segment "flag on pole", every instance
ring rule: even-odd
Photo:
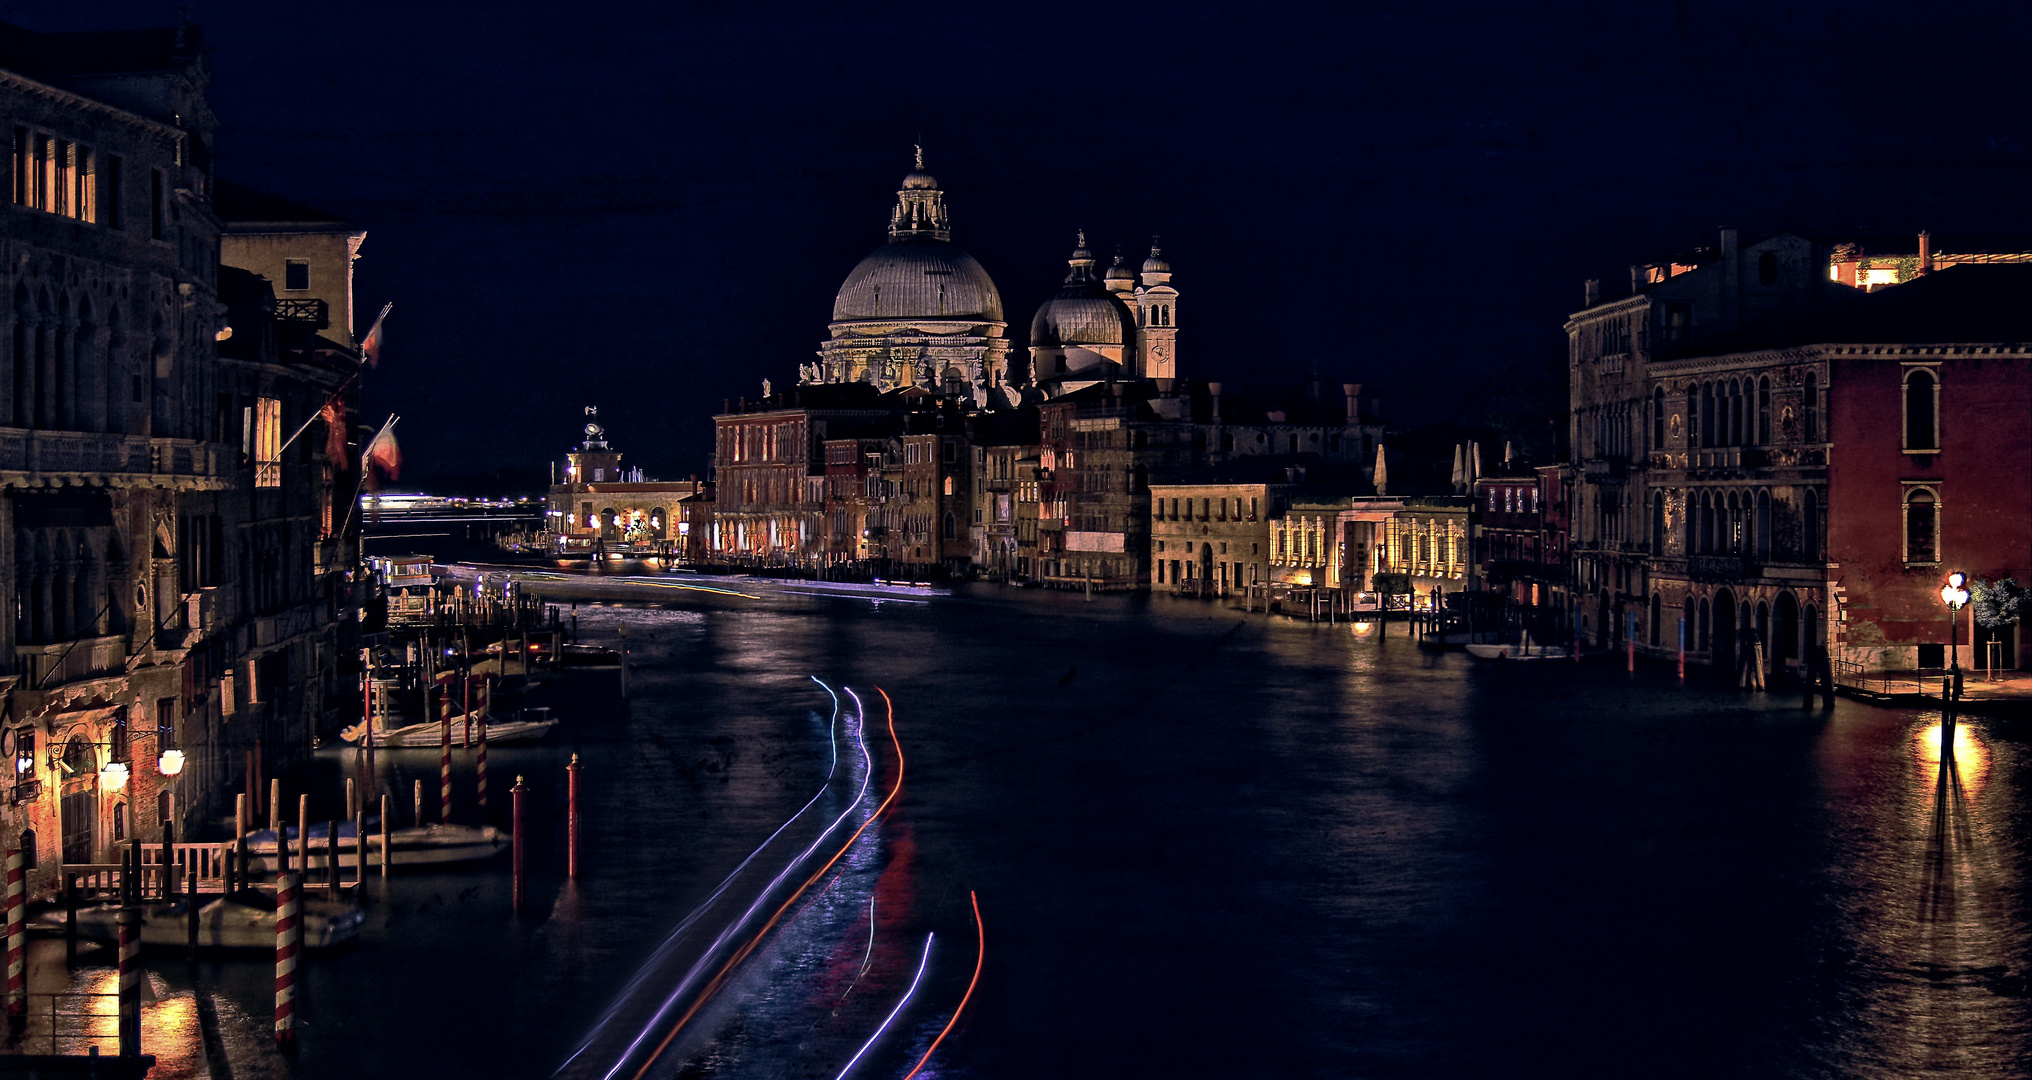
[[[326,425],[327,445],[327,458],[334,462],[343,462],[347,456],[346,410],[341,397],[335,395],[319,410],[319,416]]]
[[[392,431],[392,422],[385,425],[369,443],[362,456],[362,474],[370,478],[377,473],[386,475],[389,480],[398,480],[401,462],[400,450]]]
[[[380,311],[367,334],[361,341],[361,352],[366,363],[370,366],[378,366],[378,359],[383,343],[382,330],[384,320],[394,305],[390,301]]]

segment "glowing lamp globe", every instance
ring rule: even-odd
[[[185,756],[183,751],[175,749],[164,750],[158,759],[158,767],[161,775],[174,777],[181,773],[185,763]]]
[[[115,761],[107,763],[100,772],[101,785],[106,789],[112,791],[122,790],[126,786],[129,776],[128,766],[122,762]]]

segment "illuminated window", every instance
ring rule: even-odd
[[[106,211],[117,206],[117,169],[108,167],[116,161],[86,146],[23,126],[15,126],[13,151],[14,201],[19,205],[93,223],[113,224]]]
[[[288,291],[304,291],[310,289],[310,266],[308,260],[289,259],[285,261],[284,288]]]
[[[955,478],[949,475],[944,478],[943,485],[943,492],[945,496],[953,496],[955,493]]]
[[[256,472],[255,487],[281,487],[281,458],[282,440],[280,400],[272,398],[257,398],[253,414],[254,425],[252,449]]]

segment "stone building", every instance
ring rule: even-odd
[[[1151,587],[1196,596],[1227,596],[1232,588],[1269,581],[1272,521],[1282,516],[1290,494],[1301,479],[1295,466],[1290,474],[1280,467],[1248,470],[1215,469],[1176,484],[1151,484]],[[1264,459],[1280,466],[1279,459]]]
[[[836,298],[828,340],[821,347],[818,361],[801,366],[800,384],[867,383],[883,391],[916,387],[968,400],[979,406],[1012,400],[1001,391],[1007,380],[1010,344],[1000,296],[990,276],[973,257],[951,243],[950,216],[937,180],[924,170],[921,150],[914,169],[905,177],[889,222],[887,243],[862,260],[848,276]]]
[[[290,311],[258,274],[221,266],[223,222],[216,209],[212,146],[217,124],[203,98],[210,72],[197,28],[46,35],[0,25],[0,109],[12,134],[6,230],[0,233],[0,358],[0,603],[15,616],[0,622],[0,677],[7,697],[0,749],[16,762],[3,813],[8,834],[32,838],[32,890],[49,889],[59,863],[103,861],[113,841],[157,838],[170,809],[182,835],[218,810],[257,740],[276,769],[308,754],[324,711],[345,688],[353,600],[345,581],[358,549],[345,532],[350,449],[333,454],[319,411],[353,371],[347,336],[326,337],[314,311]]]
[[[1756,407],[1754,382],[1747,387],[1740,377],[1705,380],[1687,377],[1663,387],[1650,378],[1651,365],[1664,355],[1685,355],[1752,322],[1805,312],[1848,290],[1827,276],[1832,250],[1829,244],[1786,233],[1743,245],[1734,229],[1723,229],[1717,246],[1630,268],[1629,292],[1608,298],[1595,280],[1586,285],[1586,306],[1568,318],[1570,407],[1569,432],[1573,468],[1571,557],[1581,632],[1599,646],[1620,643],[1630,608],[1638,608],[1640,641],[1654,637],[1649,608],[1650,576],[1669,570],[1684,573],[1685,551],[1658,551],[1646,525],[1656,491],[1645,475],[1667,451],[1662,440],[1685,448],[1686,394],[1719,391],[1724,397],[1707,401],[1709,449],[1745,445],[1741,420]],[[1665,534],[1683,534],[1689,488],[1680,485],[1664,491]],[[1681,484],[1714,485],[1731,482],[1723,456],[1711,456],[1699,478],[1679,477]],[[1716,432],[1711,419],[1726,414],[1729,425]]]
[[[770,394],[758,402],[745,401],[715,417],[715,519],[708,548],[711,561],[739,565],[817,568],[848,560],[846,553],[830,550],[825,539],[833,535],[826,502],[827,444],[836,429],[852,437],[879,430],[899,412],[898,403],[867,382],[852,381],[830,384],[816,383]]]
[[[548,547],[559,554],[672,558],[686,558],[695,547],[691,535],[699,506],[682,504],[705,497],[708,485],[699,481],[656,481],[621,465],[622,453],[612,447],[602,426],[595,421],[586,423],[580,448],[569,453],[561,483],[553,483],[546,495],[545,524]]]

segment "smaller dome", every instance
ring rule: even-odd
[[[1161,257],[1161,248],[1154,244],[1147,259],[1142,263],[1141,272],[1145,274],[1161,273],[1168,274],[1172,269],[1169,263]]]
[[[1128,268],[1122,257],[1118,254],[1106,273],[1105,277],[1108,282],[1123,281],[1134,282],[1135,274]]]
[[[1033,320],[1030,341],[1033,347],[1122,345],[1134,339],[1133,319],[1119,300],[1081,290],[1068,289],[1060,292],[1041,306]]]
[[[902,185],[903,190],[937,190],[939,186],[936,178],[921,169],[917,169],[906,175]]]

